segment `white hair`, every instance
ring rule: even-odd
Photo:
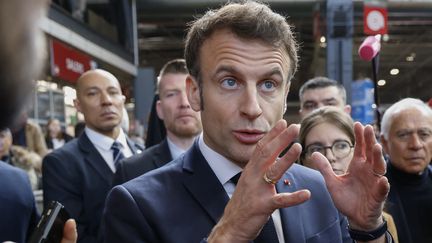
[[[386,139],[388,139],[391,125],[392,125],[395,114],[396,114],[402,111],[410,109],[416,109],[426,115],[432,117],[432,109],[420,99],[410,98],[405,98],[390,106],[385,112],[382,118],[381,125],[381,135]]]

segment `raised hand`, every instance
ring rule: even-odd
[[[312,155],[312,159],[317,163],[317,167],[324,177],[329,191],[337,208],[348,218],[351,228],[366,231],[375,229],[382,224],[382,212],[385,200],[389,191],[390,187],[386,177],[384,175],[386,171],[386,165],[382,153],[381,145],[377,143],[372,126],[368,125],[364,128],[360,123],[356,122],[354,126],[356,141],[353,158],[346,174],[338,176],[334,173],[327,159],[321,154],[317,152]]]
[[[301,151],[301,146],[295,143],[284,156],[278,159],[278,155],[297,137],[299,129],[299,125],[291,125],[287,128],[286,121],[280,120],[274,127],[265,137],[258,142],[251,159],[243,171],[234,193],[226,207],[223,216],[208,238],[208,242],[247,242],[254,239],[259,233],[264,224],[267,222],[273,211],[279,208],[287,207],[297,205],[304,202],[310,198],[310,192],[307,190],[302,190],[292,193],[277,193],[275,187],[274,183],[278,181],[289,167],[296,161]]]

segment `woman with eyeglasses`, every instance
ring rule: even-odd
[[[340,175],[344,174],[347,171],[353,156],[355,139],[354,129],[354,125],[353,121],[349,115],[338,108],[327,106],[316,110],[311,113],[302,120],[299,135],[299,141],[303,148],[300,158],[300,164],[309,167],[313,169],[317,169],[310,157],[315,152],[319,152],[325,156],[330,163],[335,174]],[[396,227],[392,216],[386,213],[382,213],[387,222],[389,232],[393,235],[394,242],[398,242]]]
[[[344,174],[347,170],[350,162],[353,156],[355,138],[352,119],[348,114],[335,107],[326,107],[316,110],[302,120],[299,137],[299,141],[303,148],[303,151],[300,157],[300,163],[310,168],[317,169],[310,158],[313,152],[319,152],[325,156],[326,156],[332,167],[334,172],[338,175]]]

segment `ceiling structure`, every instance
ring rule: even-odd
[[[388,13],[388,41],[383,41],[379,58],[379,68],[378,79],[384,79],[387,83],[378,89],[381,103],[390,105],[401,98],[410,97],[420,98],[425,101],[429,100],[432,96],[432,0],[414,1],[404,0],[394,1],[390,0],[387,5]],[[139,54],[140,66],[153,66],[157,72],[166,61],[183,56],[184,39],[188,23],[203,14],[206,10],[220,6],[225,1],[209,0],[204,1],[200,0],[137,0],[137,10]],[[295,32],[301,46],[299,55],[301,59],[300,66],[291,86],[291,93],[287,100],[292,104],[298,105],[298,88],[308,79],[318,75],[325,75],[325,62],[326,52],[325,43],[320,43],[320,36],[326,36],[326,2],[322,0],[273,0],[268,2],[273,10],[285,16],[289,16],[288,22],[295,26]],[[354,1],[353,67],[353,80],[372,76],[371,63],[363,61],[358,57],[357,52],[359,46],[365,37],[363,33],[363,1]],[[400,69],[396,76],[390,74],[390,70],[394,68]],[[314,16],[318,26],[314,31]],[[315,30],[319,30],[320,34]]]

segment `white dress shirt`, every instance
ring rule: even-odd
[[[206,160],[220,182],[223,186],[229,197],[231,198],[233,194],[235,189],[235,184],[229,180],[238,173],[242,171],[242,168],[227,159],[206,145],[203,139],[203,135],[201,134],[198,142],[200,150]],[[280,210],[275,210],[271,216],[275,225],[276,232],[280,243],[285,243],[283,233],[280,214]]]
[[[133,154],[127,143],[126,137],[121,128],[120,132],[116,140],[112,139],[112,138],[99,133],[91,129],[92,128],[85,127],[85,132],[89,139],[96,148],[111,170],[115,173],[116,169],[114,163],[113,152],[111,147],[114,141],[118,141],[122,146],[121,151],[126,159],[133,155]]]
[[[168,146],[173,160],[176,159],[182,155],[186,150],[184,150],[176,145],[167,137]]]

